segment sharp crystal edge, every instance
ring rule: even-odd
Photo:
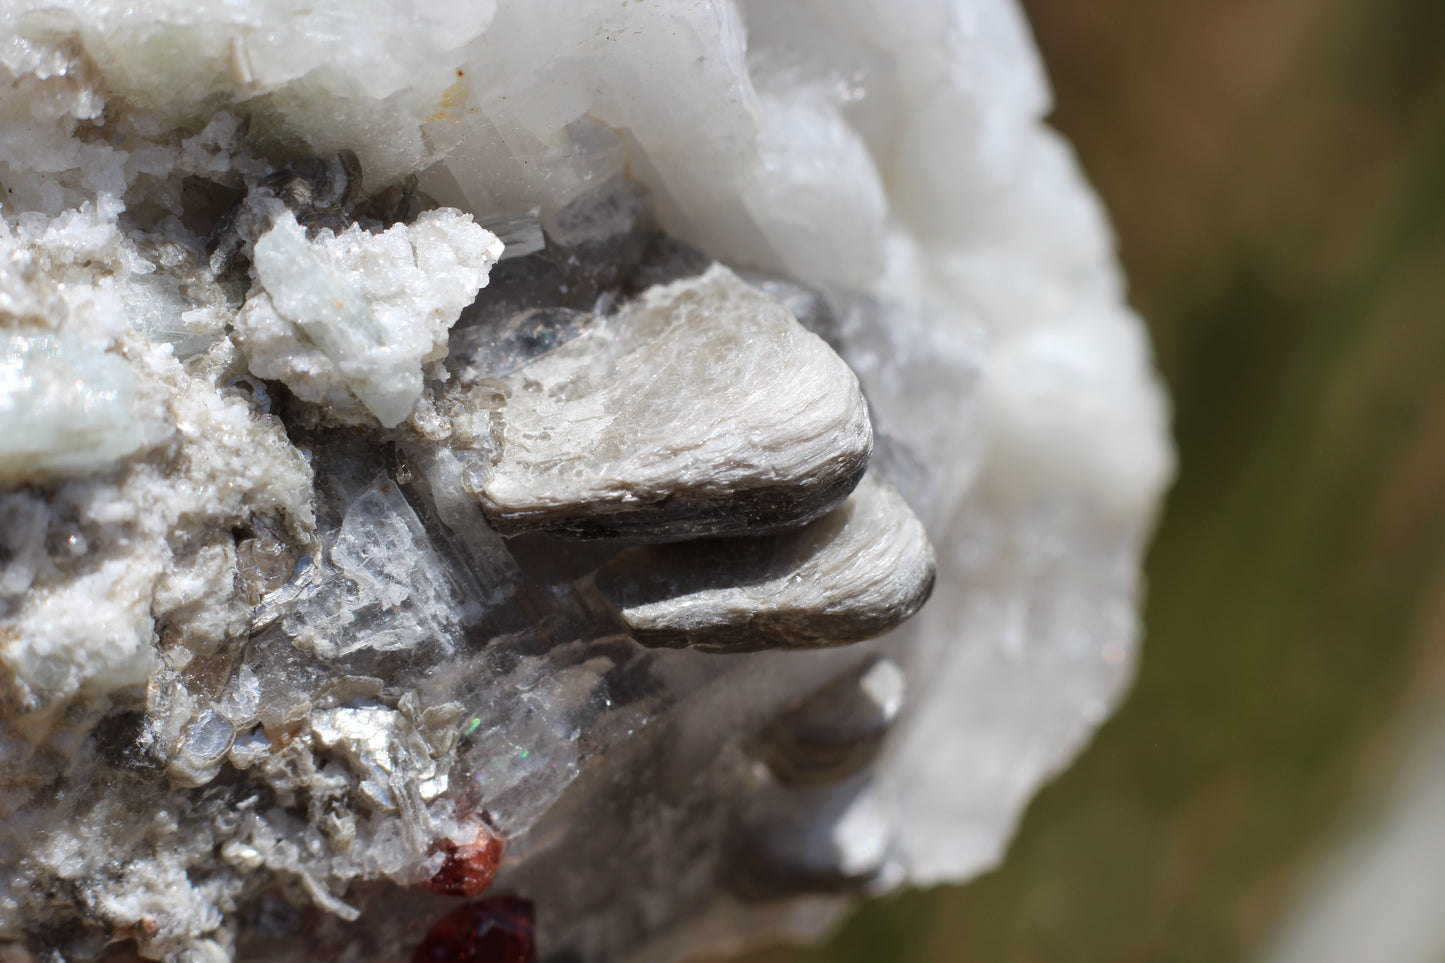
[[[1121,694],[1136,650],[1139,561],[1172,459],[1143,327],[1127,308],[1106,222],[1060,138],[1043,127],[1049,91],[1013,0],[921,0],[903,18],[887,0],[688,0],[624,5],[575,0],[292,2],[14,0],[0,19],[0,683],[0,959],[187,963],[519,959],[669,963],[778,939],[819,939],[859,896],[969,877],[996,861],[1033,787],[1063,765]]]

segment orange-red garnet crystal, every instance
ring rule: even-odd
[[[444,860],[431,876],[419,885],[438,894],[475,898],[487,888],[496,874],[503,851],[503,839],[483,822],[468,823],[468,829],[475,827],[475,834],[460,844],[448,838],[440,840],[431,847],[431,854],[444,853]]]

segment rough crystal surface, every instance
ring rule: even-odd
[[[824,932],[856,896],[970,876],[991,864],[1036,785],[1068,760],[1117,699],[1136,650],[1139,557],[1171,458],[1144,330],[1126,308],[1107,225],[1064,144],[1041,123],[1049,95],[1018,8],[1006,0],[674,0],[640,5],[558,0],[201,3],[19,0],[0,10],[0,776],[0,948],[73,962],[129,953],[175,962],[417,959],[460,895],[536,907],[470,917],[460,960],[491,939],[515,959],[668,961]]]

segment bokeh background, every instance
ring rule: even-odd
[[[966,886],[909,894],[865,907],[823,950],[759,953],[752,963],[1153,961],[1322,960],[1293,937],[1334,920],[1380,954],[1315,939],[1343,961],[1382,963],[1397,913],[1445,919],[1445,794],[1420,796],[1420,745],[1445,745],[1445,557],[1445,4],[1443,0],[1024,0],[1058,96],[1052,123],[1069,137],[1113,216],[1134,302],[1151,327],[1160,367],[1174,397],[1180,469],[1149,558],[1145,647],[1134,692],[1076,765],[1034,801],[1002,867]],[[1396,845],[1401,872],[1376,871],[1403,786],[1414,785],[1426,828]],[[1445,942],[1425,935],[1391,960],[1445,961]],[[1365,901],[1330,901],[1365,879]]]

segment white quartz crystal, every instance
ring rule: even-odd
[[[680,960],[776,939],[816,939],[858,895],[971,877],[996,861],[1032,792],[1077,752],[1126,687],[1137,647],[1140,557],[1173,460],[1146,334],[1127,306],[1106,220],[1065,143],[1044,125],[1049,89],[1015,0],[483,0],[306,2],[15,0],[0,8],[0,942],[71,963],[119,951],[167,961],[405,959],[455,899],[422,888],[484,818],[508,840],[495,890],[534,900],[540,958]],[[681,589],[634,607],[625,592],[665,584]],[[692,583],[668,558],[704,559]]]

